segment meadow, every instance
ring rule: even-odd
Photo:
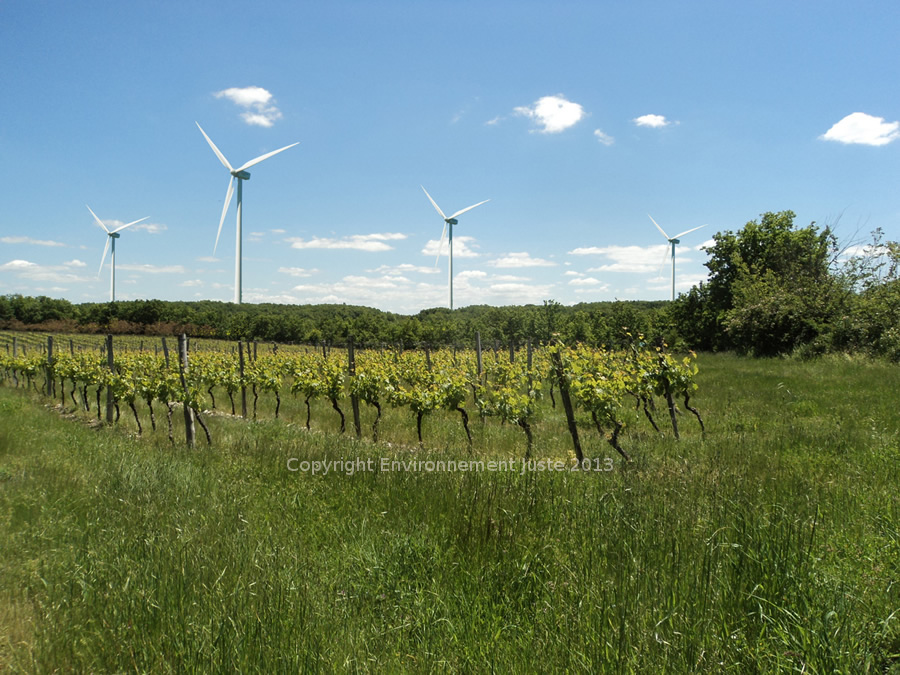
[[[520,428],[472,416],[471,451],[457,414],[439,410],[425,417],[421,446],[409,410],[386,408],[377,443],[338,432],[338,419],[327,400],[313,400],[309,432],[303,400],[286,395],[277,421],[271,397],[260,397],[258,421],[234,419],[218,394],[218,410],[205,415],[214,445],[170,443],[164,430],[138,436],[129,414],[112,427],[96,422],[96,416],[5,382],[0,394],[0,666],[17,671],[523,672],[900,672],[900,413],[896,402],[900,372],[896,365],[836,356],[813,361],[748,359],[724,354],[700,354],[695,405],[702,411],[706,433],[684,414],[678,442],[664,425],[658,435],[636,409],[629,413],[621,440],[634,461],[625,463],[585,419],[579,419],[586,455],[596,461],[588,471],[522,469],[524,438]],[[542,398],[532,460],[571,464],[571,445],[561,410]],[[437,470],[438,462],[484,460],[484,469]],[[380,470],[383,460],[436,462],[403,470]],[[345,463],[312,475],[313,461]],[[374,470],[348,470],[348,460],[360,459]],[[183,438],[180,415],[174,415],[175,439]],[[372,423],[373,410],[363,406],[364,426]]]

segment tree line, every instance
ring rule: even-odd
[[[409,316],[353,305],[236,304],[213,301],[177,301],[145,300],[74,304],[58,298],[0,295],[0,327],[7,329],[157,335],[187,334],[198,337],[344,345],[351,334],[360,345],[470,346],[477,331],[486,345],[545,341],[557,334],[565,343],[618,348],[627,345],[626,330],[682,349],[729,350],[761,356],[792,354],[810,356],[833,351],[863,352],[900,361],[900,243],[885,240],[881,230],[875,230],[866,245],[841,246],[831,226],[796,226],[794,212],[766,213],[735,231],[718,231],[707,251],[708,280],[673,301],[626,301],[581,303],[567,307],[549,299],[541,305],[494,307],[480,304],[459,309],[433,308]]]

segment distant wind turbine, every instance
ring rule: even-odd
[[[299,144],[295,143],[265,154],[247,162],[237,169],[233,168],[225,157],[197,122],[195,122],[206,140],[220,161],[228,170],[231,175],[221,216],[214,248],[215,253],[224,221],[234,190],[234,179],[237,178],[237,210],[234,302],[237,304],[241,303],[242,263],[242,184],[244,180],[249,180],[250,174],[247,169],[281,152]]]
[[[453,226],[458,224],[456,217],[481,205],[491,200],[485,200],[456,212],[448,217],[443,212],[429,194],[425,188],[421,186],[432,205],[444,221],[444,226],[439,244],[435,265],[437,265],[441,252],[445,233],[449,230],[448,242],[449,248],[449,265],[448,269],[449,287],[449,308],[453,310]]]
[[[670,238],[666,233],[652,217],[648,215],[648,216],[657,228],[667,240],[671,246],[672,276],[672,292],[671,299],[675,301],[675,245],[680,243],[680,237],[706,226],[707,225],[702,225],[683,232]]]
[[[114,230],[110,231],[94,212],[86,205],[92,215],[99,226],[105,231],[108,236],[98,272],[99,278],[108,251],[111,246],[111,271],[110,294],[110,302],[115,302],[115,245],[116,239],[120,238],[119,232],[148,218],[146,217],[140,219],[126,224],[119,227]]]

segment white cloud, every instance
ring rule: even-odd
[[[430,266],[419,266],[407,263],[392,266],[388,265],[383,265],[372,270],[368,270],[369,272],[383,274],[399,274],[411,272],[426,274],[436,274],[441,271],[436,267]]]
[[[459,258],[471,258],[478,257],[480,254],[473,250],[475,238],[468,236],[459,236],[454,238],[454,248],[453,253],[454,259]],[[433,257],[438,255],[440,240],[436,239],[428,241],[422,250],[422,254]],[[448,247],[445,242],[440,250],[440,255],[444,256],[448,255]]]
[[[0,266],[0,271],[14,272],[18,278],[34,281],[57,283],[76,283],[93,281],[92,277],[82,277],[72,273],[70,267],[75,266],[68,262],[64,265],[46,266],[25,260],[17,259],[8,262]]]
[[[532,258],[528,252],[511,252],[486,264],[499,268],[545,267],[556,266],[554,262],[538,258]]]
[[[203,285],[203,281],[198,279],[192,280],[187,280],[179,284],[179,286],[184,287],[198,287]]]
[[[570,255],[597,255],[609,258],[612,262],[587,270],[591,272],[614,272],[647,273],[656,272],[666,259],[669,248],[666,244],[645,246],[635,246],[584,247],[575,249],[569,252]],[[682,262],[687,261],[685,257],[679,255],[677,259]]]
[[[515,282],[528,281],[531,279],[529,277],[507,274],[497,274],[490,277],[493,282]]]
[[[0,270],[20,270],[39,267],[37,264],[29,261],[16,259],[8,262],[0,266]]]
[[[169,228],[166,225],[157,223],[142,223],[137,225],[133,226],[132,231],[144,231],[150,234],[157,234],[161,232],[165,231]]]
[[[531,106],[521,106],[514,109],[515,114],[528,117],[541,127],[537,130],[542,133],[558,133],[573,126],[585,116],[585,111],[581,105],[567,100],[561,94],[554,96],[546,96],[539,99]]]
[[[569,285],[576,286],[596,286],[601,285],[601,281],[593,277],[585,277],[583,278],[575,278],[569,281]]]
[[[598,142],[606,146],[610,146],[614,144],[614,138],[605,133],[601,129],[597,129],[593,132]]]
[[[86,263],[77,259],[72,259],[74,260],[68,261],[63,263],[63,266],[74,267],[86,267]]]
[[[282,118],[282,113],[274,103],[273,95],[266,89],[255,86],[240,88],[233,87],[214,93],[215,98],[226,98],[245,110],[239,115],[247,124],[268,127],[273,126],[274,122]]]
[[[407,235],[400,233],[375,233],[366,235],[351,235],[340,238],[329,238],[313,237],[308,240],[297,237],[292,237],[285,240],[291,243],[291,247],[297,249],[310,249],[357,250],[371,252],[379,252],[393,250],[394,247],[384,242],[389,241],[406,239]]]
[[[185,269],[182,265],[159,266],[147,264],[117,264],[117,270],[124,271],[132,271],[143,272],[153,274],[185,274]]]
[[[884,118],[873,116],[859,112],[855,112],[845,117],[832,126],[820,139],[848,144],[858,144],[874,146],[882,146],[900,138],[900,122],[886,122]]]
[[[296,267],[279,267],[278,272],[294,277],[303,277],[301,278],[309,277],[318,272],[320,270],[314,269],[308,269]]]
[[[13,245],[18,244],[35,245],[53,247],[66,247],[67,245],[63,243],[50,240],[40,240],[25,236],[7,236],[5,237],[0,237],[0,242]]]
[[[202,256],[195,259],[199,262],[217,263],[221,261],[220,259],[213,256]]]
[[[633,121],[637,126],[641,126],[655,128],[661,128],[670,125],[671,123],[665,116],[654,114],[646,114],[633,119]]]

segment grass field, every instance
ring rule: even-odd
[[[656,434],[635,414],[621,440],[636,460],[627,467],[586,423],[587,454],[612,471],[468,470],[330,471],[326,476],[287,470],[306,461],[349,460],[520,460],[525,448],[521,430],[473,420],[475,451],[469,455],[458,415],[432,415],[425,424],[426,449],[415,446],[415,424],[404,411],[387,411],[379,445],[336,434],[337,416],[325,402],[313,409],[313,432],[305,432],[303,402],[285,398],[284,419],[275,422],[264,400],[257,424],[208,414],[214,447],[171,447],[163,430],[136,440],[129,414],[114,429],[90,423],[91,415],[63,413],[34,393],[0,386],[0,668],[21,671],[523,672],[900,672],[900,369],[891,365],[836,358],[807,362],[701,355],[696,400],[708,428],[704,439],[691,419],[682,418],[682,441]],[[561,414],[547,403],[535,433],[535,459],[568,460],[570,445]]]

